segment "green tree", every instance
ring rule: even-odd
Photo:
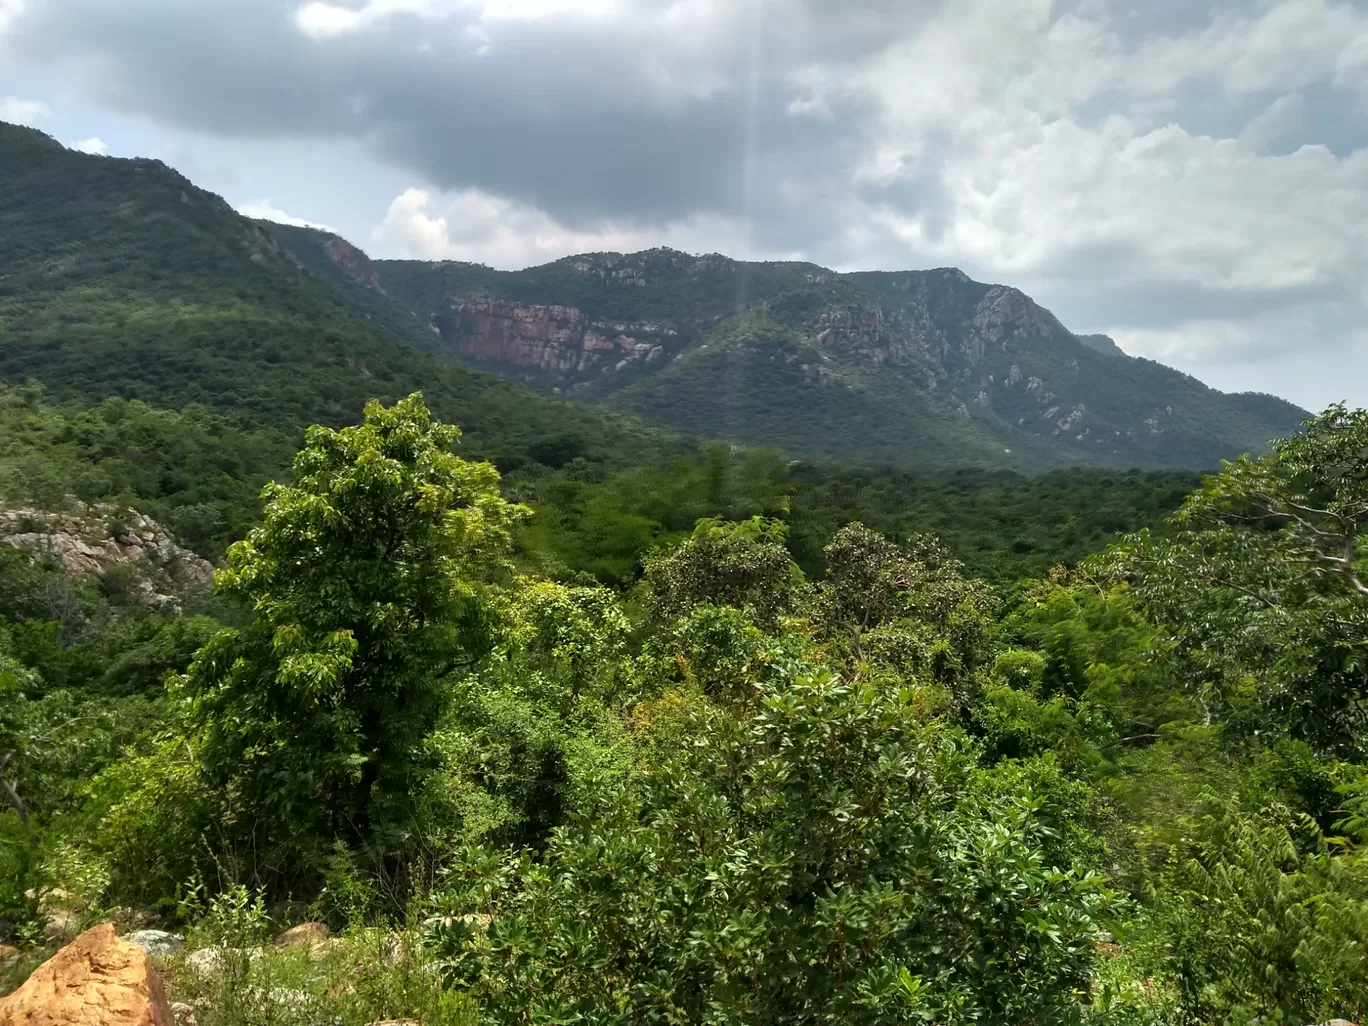
[[[460,435],[456,428],[433,422],[419,394],[386,408],[370,402],[361,425],[337,431],[315,426],[295,461],[295,484],[267,486],[265,522],[232,548],[215,584],[219,592],[248,602],[256,614],[247,626],[218,633],[199,653],[179,685],[188,703],[202,771],[212,785],[226,789],[237,834],[279,857],[333,840],[386,847],[400,842],[411,800],[427,768],[422,744],[443,711],[446,675],[477,660],[492,644],[491,584],[505,571],[511,529],[526,511],[499,496],[497,472],[488,464],[466,462],[449,451]]]
[[[1145,616],[1168,631],[1186,664],[1183,674],[1210,720],[1220,720],[1239,734],[1288,732],[1325,750],[1362,753],[1368,714],[1368,598],[1356,545],[1368,518],[1368,413],[1335,406],[1308,423],[1301,434],[1274,443],[1271,453],[1228,463],[1185,502],[1173,519],[1179,531],[1167,539],[1142,531],[1091,562],[1091,571],[1120,580],[1131,587]]]
[[[898,545],[858,522],[839,530],[825,549],[828,572],[816,595],[814,612],[819,631],[858,662],[880,663],[903,675],[925,674],[951,689],[960,703],[966,703],[976,689],[976,672],[990,656],[994,599],[983,582],[964,577],[961,565],[930,535],[917,535]]]
[[[801,572],[791,560],[784,544],[788,529],[783,522],[756,516],[734,524],[711,518],[699,520],[692,535],[675,550],[648,560],[645,575],[651,589],[651,607],[662,619],[681,616],[698,604],[720,605],[747,610],[762,624],[772,624],[778,615],[791,608],[804,579]]]
[[[1368,865],[1360,853],[1337,854],[1311,823],[1275,805],[1253,813],[1232,800],[1207,792],[1203,815],[1187,824],[1183,841],[1173,846],[1153,880],[1155,921],[1140,945],[1175,982],[1191,1021],[1220,1024],[1297,1024],[1352,1017],[1357,1022],[1368,1008],[1364,950],[1368,940]]]
[[[1040,801],[1029,793],[999,800],[966,785],[970,764],[950,738],[918,720],[905,694],[867,684],[851,685],[818,670],[772,688],[750,708],[707,707],[696,713],[689,742],[632,781],[611,780],[553,837],[543,860],[486,849],[472,851],[453,868],[449,888],[437,900],[434,939],[451,978],[473,988],[488,1021],[497,1023],[646,1022],[900,1024],[915,1020],[1039,1024],[1075,1021],[1093,958],[1097,917],[1106,895],[1096,879],[1046,855],[1048,831],[1035,815]]]

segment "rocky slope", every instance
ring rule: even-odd
[[[1130,358],[1106,335],[1077,335],[1017,288],[973,281],[957,269],[839,274],[805,262],[753,263],[660,249],[631,254],[586,254],[513,273],[470,264],[368,261],[366,278],[438,335],[442,352],[455,359],[525,381],[557,394],[618,406],[683,430],[846,460],[922,466],[996,465],[1028,470],[1075,464],[1204,469],[1295,429],[1305,412],[1272,396],[1226,395],[1153,361]]]
[[[213,584],[213,565],[180,545],[159,523],[135,510],[112,505],[86,505],[74,502],[70,509],[57,512],[19,505],[0,504],[0,544],[32,553],[35,557],[55,561],[73,577],[123,575],[130,587],[130,598],[142,604],[162,611],[179,613],[185,598],[207,592]]]
[[[380,261],[333,234],[248,220],[159,161],[107,159],[69,151],[40,133],[0,126],[0,382],[40,381],[56,399],[96,402],[114,394],[177,409],[194,402],[230,413],[250,426],[294,430],[312,422],[351,422],[370,396],[390,400],[420,388],[437,415],[463,426],[467,452],[515,461],[547,437],[577,438],[599,459],[626,461],[679,450],[681,439],[603,407],[614,407],[702,436],[778,445],[792,454],[930,468],[971,464],[1031,470],[1074,464],[1205,468],[1293,429],[1304,413],[1272,397],[1223,395],[1156,363],[1128,358],[1094,337],[1080,339],[1016,288],[974,282],[956,270],[841,274],[803,262],[750,263],[665,249],[586,254],[513,273],[457,262]],[[554,401],[499,376],[601,407]]]

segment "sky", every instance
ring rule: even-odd
[[[1108,333],[1129,353],[1164,361],[1222,389],[1274,392],[1313,410],[1341,400],[1368,407],[1368,0],[416,0],[0,0],[0,119],[32,125],[87,153],[158,157],[248,214],[330,227],[375,256],[471,260],[514,269],[578,252],[666,247],[755,259],[806,259],[841,270],[957,266],[976,279],[1019,286],[1076,331]]]

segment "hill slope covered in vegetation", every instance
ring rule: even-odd
[[[358,261],[343,240],[306,229],[287,229],[282,238],[304,260],[331,252],[349,291],[374,304],[382,295],[438,332],[449,355],[555,392],[620,407],[703,437],[720,437],[838,460],[928,468],[990,466],[1030,471],[1073,465],[1207,469],[1296,429],[1306,412],[1273,396],[1222,393],[1159,363],[1127,356],[1106,336],[1076,336],[1016,288],[974,282],[953,268],[914,272],[840,274],[806,263],[752,263],[659,249],[631,254],[584,254],[514,273],[456,262]],[[409,321],[405,332],[427,347],[432,341]]]
[[[230,415],[241,425],[297,432],[310,423],[345,424],[370,397],[393,399],[420,388],[440,414],[465,425],[471,451],[487,455],[518,454],[544,440],[570,436],[600,459],[650,458],[678,443],[632,417],[549,398],[490,374],[478,373],[395,340],[393,324],[339,295],[280,244],[274,235],[158,161],[113,159],[69,151],[36,131],[0,124],[0,379],[16,384],[37,379],[54,398],[97,403],[115,395],[175,409],[194,403]]]
[[[1186,489],[1180,475],[1067,471],[1023,483],[1002,474],[943,480],[856,472],[820,479],[769,454],[716,449],[690,467],[584,476],[585,465],[508,480],[453,453],[455,435],[414,396],[340,431],[315,429],[220,574],[214,598],[147,606],[118,574],[87,574],[0,542],[0,944],[0,995],[81,926],[105,920],[184,931],[187,949],[156,956],[175,999],[191,999],[202,1026],[369,1024],[404,1016],[435,1026],[565,1021],[761,1023],[1166,1026],[1359,1019],[1367,1008],[1368,805],[1361,654],[1368,637],[1361,541],[1368,414],[1334,408],[1265,457],[1237,462],[1200,485],[1161,532],[1135,532],[1069,569],[995,589],[923,530],[1006,532],[1005,495],[1029,511],[1083,502],[1116,528]],[[170,414],[125,401],[57,412],[23,389],[0,394],[0,489],[113,488],[175,516],[240,494],[157,489],[224,451],[224,478],[250,488],[236,462],[280,459],[270,432],[241,437],[202,411]],[[555,562],[568,548],[520,549],[516,536],[553,517],[549,534],[593,544],[663,510],[699,518],[644,553],[641,574],[612,591]],[[271,947],[270,935],[304,916],[323,920],[342,936],[306,951]],[[871,518],[826,530],[820,509]],[[103,525],[127,556],[130,519]],[[1091,544],[1085,516],[1064,545]],[[523,488],[538,510],[508,501]]]

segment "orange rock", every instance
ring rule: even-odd
[[[11,1026],[176,1026],[157,975],[150,969],[145,953],[137,946],[117,938],[112,923],[104,923],[85,932],[42,965],[14,993],[0,1000],[0,1025]]]
[[[275,947],[284,949],[306,947],[313,947],[327,940],[330,936],[330,930],[325,924],[318,922],[309,922],[294,926],[280,934],[274,941]]]
[[[0,944],[0,966],[4,966],[10,962],[18,959],[20,953],[17,948],[4,944]]]

